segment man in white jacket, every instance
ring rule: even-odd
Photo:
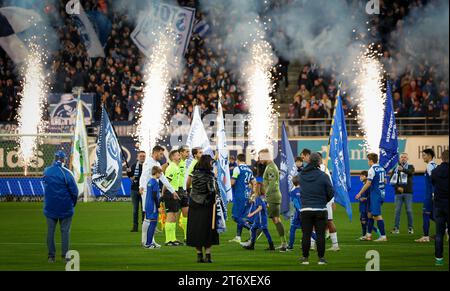
[[[141,176],[139,182],[139,192],[142,196],[142,203],[143,211],[145,211],[146,191],[148,183],[151,177],[151,171],[154,166],[162,167],[158,161],[164,157],[164,149],[160,146],[156,145],[152,150],[151,156],[147,157],[144,163]],[[169,192],[173,194],[174,199],[179,199],[178,193],[174,190],[167,178],[162,174],[159,180],[160,180]],[[143,224],[142,231],[142,243],[145,244],[148,225]]]

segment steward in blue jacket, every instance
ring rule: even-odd
[[[44,181],[44,215],[49,218],[56,219],[62,219],[72,217],[74,213],[74,208],[77,202],[78,194],[78,187],[72,174],[68,169],[64,167],[61,160],[55,160],[52,166],[46,168],[44,172],[43,183]]]

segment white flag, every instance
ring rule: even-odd
[[[82,6],[80,2],[80,14],[73,14],[72,17],[77,27],[85,47],[86,47],[87,53],[90,58],[101,57],[105,57],[103,46],[101,44],[93,25],[89,19]]]
[[[74,134],[74,139],[72,149],[72,160],[71,158],[72,171],[79,190],[79,195],[83,194],[86,200],[88,196],[90,196],[92,192],[90,190],[91,188],[89,176],[90,176],[90,167],[88,147],[87,134],[84,119],[83,106],[83,102],[78,98],[77,107],[77,111],[75,127]]]
[[[202,148],[204,154],[209,154],[213,158],[213,152],[200,115],[200,110],[198,106],[195,106],[194,111],[193,117],[186,145],[188,146],[191,151],[194,148]],[[186,163],[186,169],[188,169],[190,165],[193,160],[193,156],[190,150],[190,155]],[[188,170],[185,173],[185,186],[187,181],[188,175]]]

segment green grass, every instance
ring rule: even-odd
[[[289,253],[269,252],[264,251],[267,245],[264,235],[257,243],[255,252],[244,250],[237,243],[227,243],[234,236],[235,224],[228,220],[228,231],[220,236],[221,245],[213,247],[213,264],[197,264],[194,249],[189,247],[163,247],[158,250],[148,250],[140,247],[140,233],[130,233],[131,221],[131,203],[120,202],[108,203],[80,203],[77,207],[72,226],[70,248],[80,252],[80,270],[268,270],[346,270],[363,271],[367,262],[365,255],[368,250],[378,250],[381,270],[419,271],[448,270],[448,242],[445,248],[445,264],[442,268],[434,266],[434,243],[424,244],[414,243],[414,239],[421,235],[421,204],[414,204],[416,235],[408,235],[405,227],[406,213],[402,217],[401,235],[388,235],[388,243],[360,242],[356,240],[360,235],[357,205],[353,205],[354,221],[350,223],[344,212],[343,208],[338,206],[335,216],[341,251],[336,253],[327,252],[326,256],[329,262],[328,266],[318,266],[315,251],[311,256],[311,266],[299,266],[301,230],[297,232],[297,238],[294,251]],[[60,245],[57,243],[57,264],[47,264],[46,235],[46,226],[41,203],[24,203],[0,203],[0,270],[64,270],[64,265],[60,259]],[[394,205],[389,203],[384,205],[384,214],[387,230],[392,229]],[[280,243],[273,225],[270,221],[270,231],[276,244]],[[157,233],[156,240],[161,243],[165,240],[162,233]],[[177,233],[180,239],[182,232],[178,228]],[[288,233],[289,223],[284,221]],[[59,231],[57,231],[57,242],[59,242]],[[244,239],[248,235],[244,231]],[[328,240],[327,247],[331,246]]]

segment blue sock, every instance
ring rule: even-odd
[[[367,227],[367,233],[371,234],[373,230],[374,222],[373,218],[369,218],[368,220]]]
[[[289,248],[293,248],[293,247],[295,240],[295,233],[297,229],[295,226],[291,225],[290,229],[289,244]]]
[[[367,232],[367,224],[368,223],[364,222],[361,221],[362,232],[362,236],[365,236]]]
[[[423,213],[423,230],[424,236],[429,236],[430,222],[430,214],[426,213]]]
[[[317,236],[315,231],[313,231],[311,235],[311,238],[316,241],[317,240]]]
[[[254,244],[256,240],[256,236],[257,230],[256,228],[251,228],[251,242]]]
[[[242,233],[242,229],[243,229],[242,225],[238,223],[237,225],[237,229],[236,236],[239,236],[240,237]]]
[[[378,232],[377,226],[376,228],[374,224],[372,230],[372,231],[376,233]],[[381,232],[380,231],[380,233],[381,233]]]
[[[155,231],[157,225],[157,221],[150,221],[149,227],[147,231],[147,240],[146,245],[150,245],[153,241],[153,239]]]
[[[382,236],[385,236],[385,227],[384,220],[378,220],[377,223],[379,229]]]
[[[265,228],[264,230],[263,228],[263,232],[267,239],[269,244],[272,245],[273,243],[271,236],[267,228]]]

